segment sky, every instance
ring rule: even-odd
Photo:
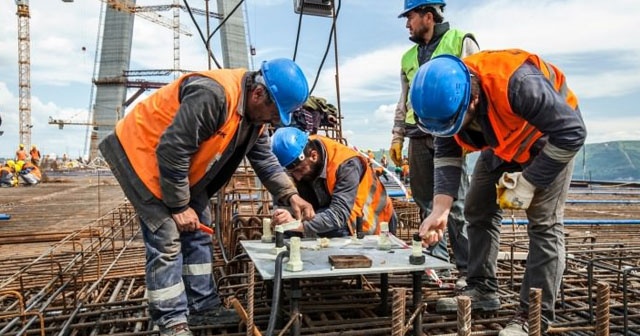
[[[564,71],[570,87],[577,94],[588,131],[588,144],[618,140],[640,140],[640,114],[635,107],[640,99],[640,41],[633,35],[640,30],[640,0],[597,0],[449,0],[445,9],[445,18],[453,27],[473,33],[482,49],[520,48],[538,54]],[[396,17],[403,9],[403,0],[342,0],[337,21],[337,53],[332,45],[320,74],[316,76],[330,36],[331,18],[302,15],[297,52],[295,47],[300,16],[294,12],[292,0],[246,0],[243,7],[248,28],[248,43],[256,49],[250,67],[258,66],[264,60],[280,57],[296,58],[311,86],[317,80],[313,95],[326,97],[329,102],[342,107],[343,133],[350,144],[360,148],[387,149],[390,145],[394,110],[400,93],[400,57],[411,46],[404,20]],[[86,126],[69,124],[62,129],[48,123],[49,118],[86,122],[89,110],[101,8],[103,4],[100,0],[80,0],[70,3],[59,0],[35,1],[30,2],[32,143],[37,145],[44,154],[65,153],[75,158],[85,153]],[[18,47],[16,7],[14,0],[0,0],[0,83],[0,115],[2,119],[0,142],[0,157],[12,157],[19,143],[18,128]],[[131,69],[140,70],[173,68],[173,36],[171,30],[139,18],[134,23]],[[186,13],[182,12],[181,21],[194,35],[181,37],[180,60],[182,69],[197,70],[208,68],[206,53],[194,24]],[[137,5],[171,4],[170,0],[138,0]],[[205,9],[205,0],[187,0],[191,7]],[[220,43],[214,39],[212,52],[221,60]],[[205,30],[204,18],[199,17],[196,22]],[[209,1],[212,11],[217,11],[216,1]],[[163,12],[163,16],[170,18],[172,12]]]

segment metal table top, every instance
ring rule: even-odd
[[[389,251],[380,250],[376,249],[378,236],[366,236],[357,244],[353,244],[350,238],[333,238],[329,240],[329,246],[325,248],[318,248],[318,240],[301,240],[301,258],[303,262],[303,271],[293,272],[285,270],[286,258],[283,267],[282,279],[329,277],[355,275],[390,273],[402,273],[420,271],[428,269],[453,269],[455,265],[427,255],[425,264],[419,265],[409,264],[410,248],[403,248],[397,245]],[[259,240],[244,240],[240,242],[264,280],[274,279],[276,254],[274,252],[275,243],[264,243]],[[333,269],[329,261],[329,255],[364,255],[372,260],[372,266],[368,268]]]

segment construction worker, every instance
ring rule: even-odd
[[[368,149],[367,152],[367,157],[371,160],[375,160],[375,155],[371,149]]]
[[[23,144],[19,144],[19,148],[16,152],[15,159],[17,161],[26,161],[28,156],[26,151],[25,149],[25,145]]]
[[[401,170],[402,168],[402,175],[403,181],[406,185],[407,182],[410,182],[410,168],[409,161],[408,159],[404,159],[402,163]]]
[[[39,184],[42,178],[41,170],[35,165],[31,162],[25,162],[22,168],[19,172],[19,175],[25,183],[26,186],[33,186]]]
[[[409,100],[409,90],[418,67],[437,55],[448,54],[463,57],[478,52],[479,47],[473,35],[457,29],[451,29],[448,22],[444,21],[444,9],[446,5],[445,0],[405,0],[403,12],[398,16],[406,19],[406,27],[409,31],[409,39],[415,43],[402,57],[401,70],[401,95],[395,111],[392,141],[389,153],[396,166],[402,166],[402,149],[405,136],[409,138],[408,152],[410,169],[409,183],[413,197],[420,210],[422,220],[431,212],[433,193],[433,137],[419,129],[416,124],[416,119]],[[468,182],[465,172],[462,177],[461,189],[451,212],[450,224],[447,229],[458,272],[458,277],[455,288],[459,290],[466,286],[465,277],[469,252],[466,228],[467,224],[463,214],[463,200]],[[444,237],[440,243],[430,247],[430,254],[449,261],[447,242]],[[450,271],[443,271],[441,275],[447,276]]]
[[[434,243],[446,227],[449,210],[457,194],[463,151],[482,151],[474,169],[474,174],[465,202],[465,214],[469,222],[469,246],[473,253],[469,258],[468,287],[462,294],[471,297],[472,309],[490,311],[499,309],[498,282],[496,274],[500,229],[504,209],[524,209],[528,218],[529,251],[520,294],[520,305],[517,314],[499,335],[504,336],[527,335],[527,319],[530,288],[542,288],[542,323],[546,326],[554,320],[554,308],[565,265],[563,222],[564,206],[572,174],[574,157],[583,146],[586,136],[586,129],[574,94],[568,87],[564,75],[558,68],[535,55],[522,50],[512,49],[480,52],[462,59],[446,54],[433,59],[422,66],[416,75],[411,92],[411,102],[419,118],[419,126],[435,135],[435,192],[433,212],[421,223],[420,232],[427,243]],[[446,298],[437,302],[436,311],[456,311],[456,299]]]
[[[30,155],[31,163],[35,164],[33,165],[39,166],[40,164],[41,158],[41,154],[36,145],[34,144],[31,145]]]
[[[200,223],[208,226],[212,223],[209,198],[228,182],[245,156],[250,162],[259,178],[277,201],[291,206],[296,218],[311,218],[314,213],[311,205],[300,197],[293,184],[271,151],[265,124],[291,123],[291,113],[305,102],[308,96],[308,84],[303,72],[293,61],[286,59],[275,59],[262,63],[258,72],[244,69],[223,69],[190,73],[161,88],[139,103],[116,125],[115,130],[100,143],[100,150],[139,216],[146,248],[146,280],[150,315],[163,336],[173,335],[192,336],[189,326],[238,322],[236,313],[223,307],[212,274],[212,241],[210,236],[198,229]]]
[[[15,162],[12,160],[7,160],[5,164],[0,168],[0,187],[14,187],[16,182],[15,177]]]
[[[383,154],[380,161],[381,166],[385,168],[388,168],[388,161],[387,156]]]
[[[384,187],[365,157],[361,155],[357,151],[326,137],[308,134],[296,128],[285,127],[276,130],[272,138],[272,149],[281,165],[285,168],[295,181],[296,187],[302,198],[309,201],[313,206],[317,214],[311,219],[302,221],[299,227],[294,230],[307,236],[332,237],[341,237],[353,235],[361,232],[365,234],[379,234],[381,228],[380,222],[388,222],[390,232],[395,232],[397,221],[391,200],[388,196]],[[276,225],[292,221],[290,213],[282,209],[278,209],[274,211],[272,224]],[[362,229],[358,231],[358,222],[362,222]]]

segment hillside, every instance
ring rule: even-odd
[[[582,180],[611,181],[640,181],[640,141],[615,141],[603,143],[591,144],[586,145],[576,158],[574,173],[572,178]]]
[[[587,144],[576,157],[573,178],[575,180],[612,181],[640,181],[640,141],[614,141],[602,143]],[[478,155],[474,153],[468,156],[468,163],[472,169],[474,165]],[[385,150],[379,150],[374,152],[378,160],[383,154],[387,154]]]

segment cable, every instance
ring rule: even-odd
[[[204,44],[207,51],[209,57],[213,60],[219,70],[222,67],[217,60],[215,56],[211,50],[209,44],[209,39],[205,39],[205,37],[198,23],[197,23],[190,7],[187,0],[183,0],[183,1],[191,19],[198,31],[200,37]],[[205,16],[207,21],[208,20],[209,20],[208,16]],[[245,1],[243,0],[240,2]],[[226,17],[225,20],[226,22]]]
[[[300,13],[299,14],[298,25],[297,29],[296,40],[294,49],[293,60],[295,62],[297,54],[301,29],[301,25],[304,9],[305,2],[301,1]]]
[[[333,40],[333,33],[336,28],[336,21],[338,17],[340,11],[341,5],[341,0],[338,0],[338,5],[335,14],[330,32],[330,36],[321,62],[316,73],[316,77],[315,78],[309,94],[312,95],[318,81],[320,73],[323,67],[325,62],[331,45]]]
[[[240,0],[227,16],[225,16],[225,17],[213,31],[209,36],[206,42],[207,50],[210,50],[209,47],[211,39],[215,34],[226,22],[235,12],[240,6],[244,1],[245,0]],[[210,53],[212,57],[213,55],[214,54]]]

